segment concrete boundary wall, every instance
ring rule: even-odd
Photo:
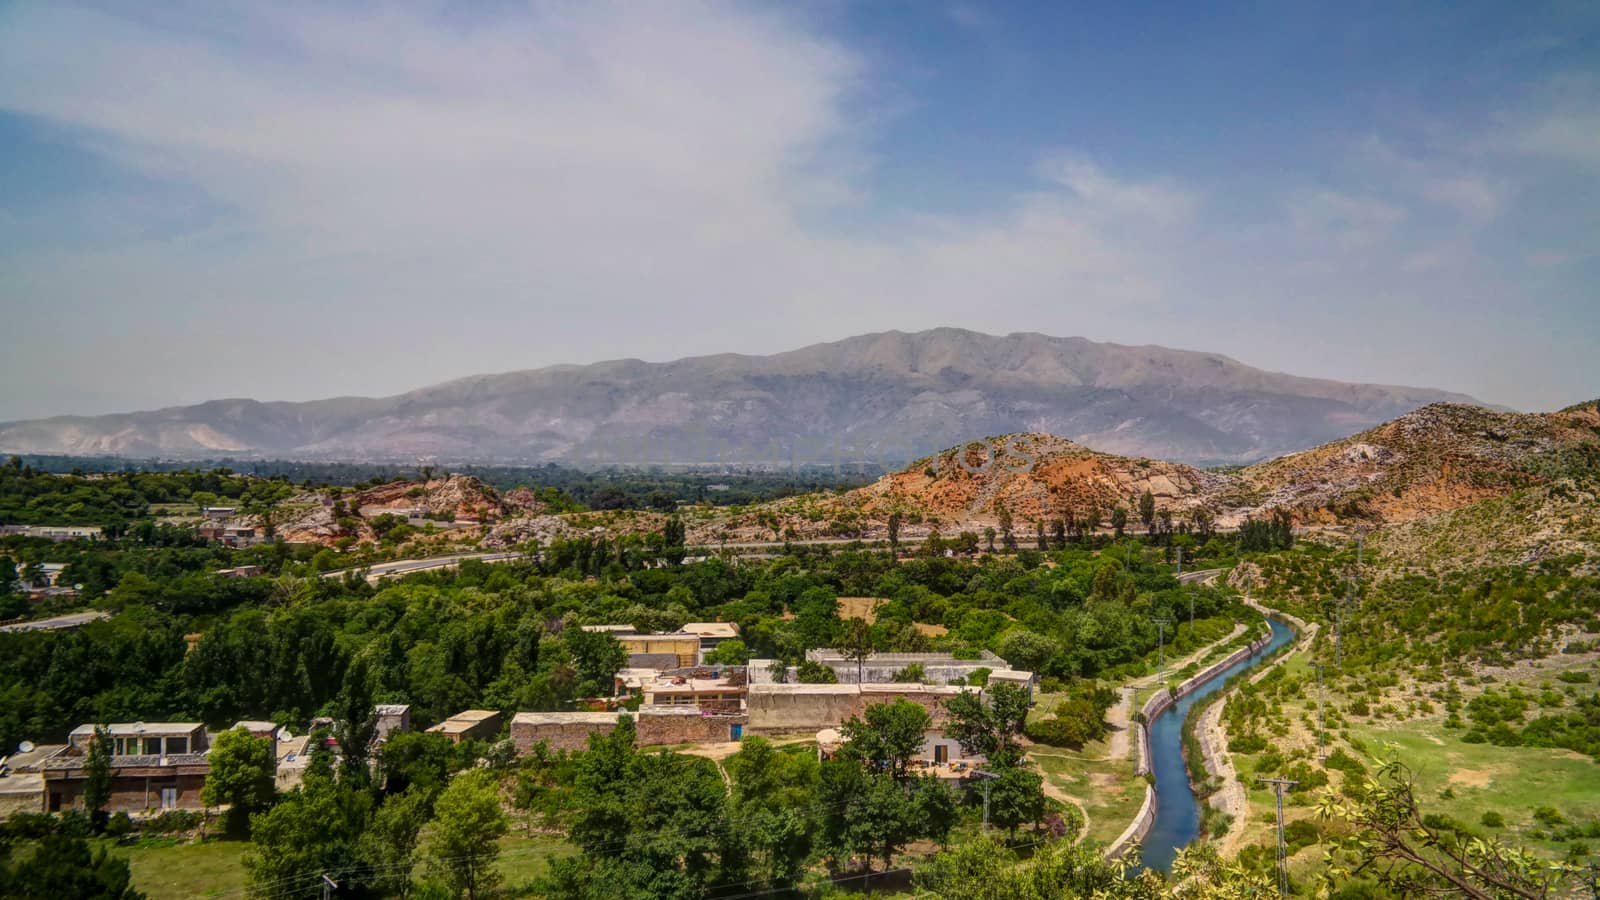
[[[1152,768],[1148,724],[1181,699],[1191,694],[1233,665],[1261,651],[1272,639],[1271,631],[1200,671],[1172,690],[1160,691],[1148,699],[1141,709],[1144,721],[1134,723],[1137,730],[1135,774],[1140,777],[1148,776]],[[1153,824],[1157,798],[1156,790],[1153,784],[1147,784],[1145,799],[1139,812],[1129,826],[1105,851],[1105,858],[1114,859],[1123,855],[1132,844],[1142,841]]]
[[[1153,786],[1147,784],[1144,800],[1138,813],[1122,834],[1109,845],[1104,855],[1107,859],[1118,859],[1134,844],[1141,842],[1148,833],[1153,823],[1156,804],[1156,792]]]
[[[1159,691],[1147,700],[1140,711],[1144,719],[1144,723],[1135,723],[1138,730],[1136,774],[1143,775],[1150,771],[1150,754],[1148,724],[1168,708],[1204,685],[1223,671],[1244,659],[1257,653],[1271,641],[1272,636],[1270,632],[1204,669],[1171,690]]]

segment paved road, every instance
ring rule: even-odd
[[[1223,570],[1219,568],[1217,569],[1200,570],[1183,573],[1177,576],[1181,584],[1208,583],[1220,575]]]
[[[364,577],[371,583],[390,577],[396,577],[417,572],[454,568],[467,560],[476,560],[487,563],[505,562],[522,558],[522,553],[476,553],[376,563],[369,566],[342,569],[323,573],[323,579],[339,579],[352,572],[365,572]]]
[[[89,622],[110,618],[110,613],[102,611],[88,611],[68,614],[51,618],[0,626],[0,632],[20,632],[46,630],[56,630],[76,628]]]

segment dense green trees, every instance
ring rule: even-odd
[[[43,837],[31,852],[11,865],[0,855],[0,898],[80,898],[84,900],[143,900],[144,895],[132,888],[130,868],[125,860],[109,857],[105,846],[92,850],[85,839],[61,834],[50,834]]]

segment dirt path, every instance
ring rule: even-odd
[[[1083,801],[1063,791],[1047,777],[1042,782],[1043,792],[1049,797],[1077,808],[1082,818],[1082,824],[1078,834],[1073,841],[1074,845],[1086,839],[1089,833],[1090,818]]]

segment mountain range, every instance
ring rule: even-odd
[[[1021,333],[994,336],[951,327],[912,333],[884,331],[767,356],[724,354],[657,363],[628,359],[468,377],[385,398],[344,397],[304,403],[228,399],[144,412],[87,417],[68,416],[0,424],[0,452],[205,458],[226,455],[307,459],[521,462],[559,461],[574,464],[818,464],[863,461],[892,466],[965,440],[1018,431],[1054,433],[1098,451],[1204,465],[1248,463],[1341,438],[1434,402],[1477,403],[1471,397],[1433,389],[1339,382],[1263,371],[1218,354]]]

